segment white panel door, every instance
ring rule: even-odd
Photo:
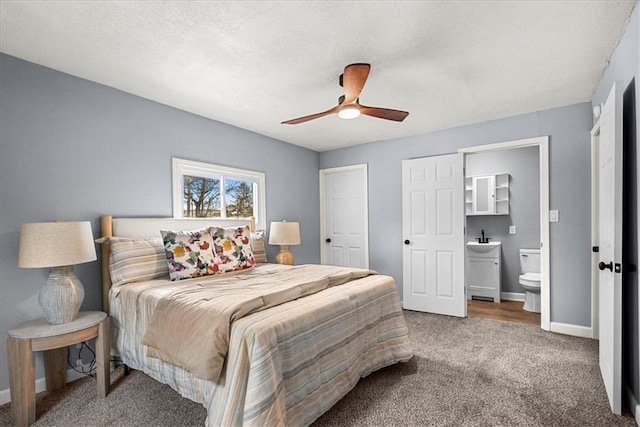
[[[464,245],[464,178],[462,153],[403,161],[402,168],[403,253],[403,307],[407,309],[462,317],[466,316]]]
[[[614,84],[603,108],[600,119],[599,158],[599,183],[598,187],[599,207],[598,216],[599,256],[599,363],[605,386],[613,413],[621,414],[621,344],[622,310],[621,302],[622,288],[621,266],[622,254],[622,95]]]
[[[368,227],[367,164],[320,170],[321,204],[321,263],[326,264],[362,268],[369,268],[368,243]]]

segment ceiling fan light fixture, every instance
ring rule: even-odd
[[[341,108],[339,112],[338,111],[338,116],[343,119],[352,119],[356,118],[361,115],[360,114],[360,109],[355,106],[346,106],[342,108]]]
[[[366,106],[359,104],[359,98],[368,76],[370,69],[370,64],[362,63],[355,63],[346,66],[340,80],[341,85],[344,89],[344,94],[338,98],[338,104],[329,110],[281,122],[283,124],[295,125],[337,113],[338,116],[343,119],[354,119],[358,117],[362,114],[368,116],[397,122],[401,122],[406,118],[409,113],[405,111],[383,108]]]

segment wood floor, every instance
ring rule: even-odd
[[[503,301],[500,303],[495,303],[487,301],[473,300],[468,300],[467,311],[469,317],[475,317],[516,322],[521,323],[540,325],[541,320],[539,313],[532,313],[522,309],[523,301]]]

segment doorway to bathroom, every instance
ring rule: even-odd
[[[520,300],[507,300],[503,299],[497,304],[491,301],[485,301],[481,300],[469,299],[467,306],[467,313],[469,317],[473,317],[496,320],[535,325],[540,325],[540,313],[536,313],[523,310],[523,302]]]
[[[468,315],[539,324],[542,329],[550,330],[549,227],[549,187],[548,136],[526,139],[466,148],[458,151],[464,154],[465,172],[465,189],[466,237],[467,244],[466,259],[466,279],[468,295]],[[523,273],[536,271],[534,275],[540,282],[539,293],[532,291],[527,277],[523,280]],[[530,267],[531,262],[526,262],[539,256],[538,267]],[[539,314],[522,309],[526,299],[527,308],[539,309]],[[479,276],[487,276],[489,281],[477,280]]]

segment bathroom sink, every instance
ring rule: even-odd
[[[473,241],[469,241],[466,245],[469,250],[479,253],[486,253],[500,246],[501,242],[496,241],[488,243],[480,243]]]

